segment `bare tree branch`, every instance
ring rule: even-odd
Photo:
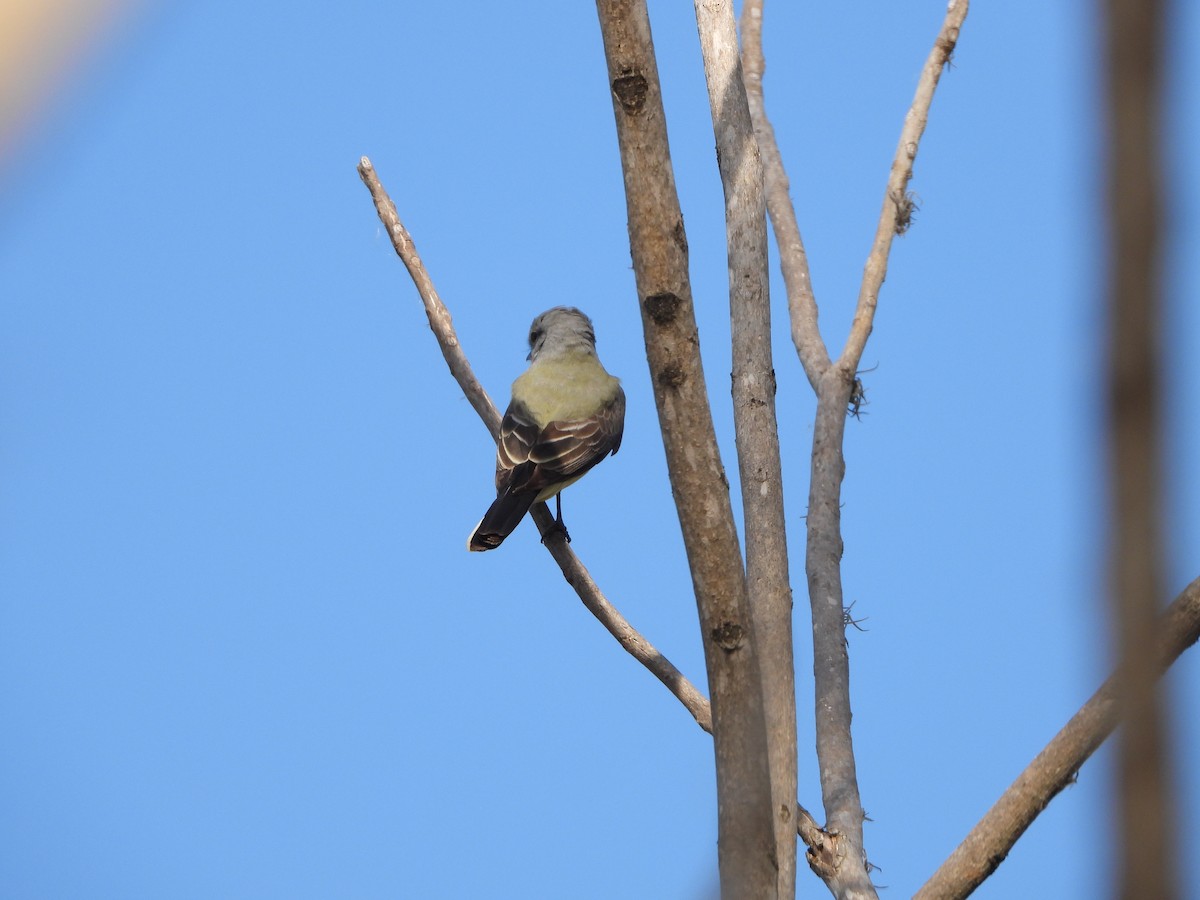
[[[790,187],[772,126],[765,112],[763,85],[765,62],[762,45],[763,0],[745,0],[741,14],[742,58],[750,112],[764,167],[766,200],[780,255],[780,265],[786,289],[790,316],[792,338],[802,365],[812,387],[816,390],[820,376],[831,363],[828,351],[819,333],[818,309],[812,287],[808,261],[790,194]]]
[[[814,639],[815,711],[817,720],[818,754],[829,831],[801,822],[800,833],[808,849],[805,860],[836,897],[874,897],[861,836],[862,812],[858,792],[850,729],[849,671],[845,645],[840,574],[840,482],[845,470],[841,450],[846,406],[852,385],[839,386],[831,380],[831,362],[818,328],[818,313],[806,257],[777,141],[765,111],[762,82],[765,66],[761,35],[763,11],[762,0],[745,0],[742,17],[744,77],[757,140],[764,161],[767,203],[777,240],[788,299],[792,336],[802,365],[819,399],[814,438],[807,543],[807,569]]]
[[[546,546],[560,567],[566,580],[574,589],[587,608],[630,654],[654,674],[680,701],[704,731],[712,733],[712,716],[709,702],[683,674],[626,620],[606,598],[562,535],[545,503],[534,506],[534,518]]]
[[[885,192],[881,214],[872,248],[866,264],[858,301],[850,332],[839,362],[845,371],[852,373],[857,369],[868,337],[871,331],[879,293],[886,275],[889,252],[894,235],[905,231],[911,219],[913,204],[907,193],[920,140],[925,129],[934,93],[942,73],[953,52],[969,7],[969,0],[950,0],[944,22],[924,66],[912,105],[906,116]]]
[[[758,655],[749,610],[744,572],[728,489],[719,454],[702,369],[688,271],[687,245],[671,164],[658,74],[645,0],[598,0],[597,7],[604,43],[626,193],[631,249],[651,376],[670,477],[693,580],[701,624],[713,710],[718,799],[718,852],[723,897],[734,898],[770,896],[775,888],[774,832],[766,730]]]
[[[788,565],[782,477],[775,404],[776,384],[772,358],[766,220],[762,165],[743,80],[734,15],[730,0],[696,0],[695,8],[725,203],[732,342],[732,391],[746,542],[746,577],[755,644],[758,648],[767,725],[777,866],[777,896],[794,898],[796,886],[796,852],[797,740],[791,592]]]
[[[852,738],[848,656],[845,635],[845,616],[840,564],[842,553],[840,490],[845,468],[842,450],[847,407],[854,377],[835,365],[826,370],[819,383],[811,462],[806,567],[812,616],[817,753],[826,817],[826,828],[835,843],[834,860],[836,864],[832,872],[817,871],[838,898],[874,898],[876,894],[869,877],[862,830],[864,816],[859,794]]]
[[[370,193],[380,219],[387,230],[395,250],[408,271],[422,300],[431,329],[434,333],[451,372],[494,439],[498,438],[501,416],[475,375],[458,341],[449,311],[440,298],[407,230],[400,219],[395,205],[379,180],[370,160],[364,156],[357,167],[360,176]]]
[[[1118,675],[1111,676],[1019,776],[916,895],[913,900],[953,900],[967,896],[997,868],[1026,829],[1059,792],[1074,781],[1080,768],[1117,725],[1120,713]],[[1158,622],[1153,664],[1156,679],[1200,637],[1200,578],[1195,580],[1178,596]],[[1171,894],[1144,893],[1140,889],[1118,895],[1125,897],[1163,897]],[[1141,841],[1141,833],[1126,834],[1124,840]]]
[[[1107,19],[1109,137],[1107,162],[1109,203],[1108,380],[1110,512],[1109,545],[1111,620],[1122,676],[1118,686],[1122,727],[1117,741],[1116,804],[1111,820],[1119,853],[1116,876],[1118,896],[1168,898],[1180,896],[1175,848],[1177,823],[1170,755],[1169,705],[1156,685],[1158,670],[1154,644],[1157,613],[1163,595],[1162,486],[1162,369],[1160,255],[1162,193],[1160,180],[1161,100],[1164,4],[1159,0],[1107,0]]]
[[[708,701],[680,671],[632,626],[608,601],[558,529],[552,529],[553,517],[543,502],[533,506],[532,515],[548,549],[584,604],[631,655],[648,669],[679,699],[705,731],[712,733],[712,718]],[[449,311],[441,300],[428,273],[418,255],[413,240],[399,218],[396,207],[380,181],[369,159],[363,156],[358,167],[360,176],[370,192],[380,218],[387,230],[397,253],[407,268],[425,307],[431,328],[453,375],[494,438],[498,435],[500,416],[487,393],[476,378],[456,336]]]

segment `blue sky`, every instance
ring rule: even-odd
[[[491,498],[492,446],[446,368],[354,167],[369,154],[413,233],[479,376],[500,404],[523,365],[528,321],[550,305],[575,304],[594,316],[602,360],[623,382],[630,402],[622,451],[564,496],[575,548],[612,601],[695,682],[704,683],[702,650],[644,362],[612,115],[594,7],[559,3],[256,4],[218,0],[138,6],[91,53],[0,173],[0,838],[0,895],[27,898],[297,897],[700,898],[715,884],[715,802],[710,739],[584,610],[526,524],[495,554],[467,554],[463,543]],[[869,407],[847,432],[845,588],[867,630],[850,633],[856,740],[870,856],[887,896],[909,896],[1105,676],[1101,406],[1103,225],[1096,33],[1090,4],[975,4],[938,95],[912,184],[921,204],[913,230],[896,243],[865,365]],[[766,91],[806,238],[826,341],[841,348],[903,115],[942,14],[942,4],[768,5]],[[1169,189],[1176,229],[1169,259],[1170,596],[1200,573],[1200,390],[1197,238],[1200,63],[1200,10],[1179,2],[1172,28]],[[651,4],[706,365],[726,467],[735,485],[721,192],[690,3]],[[977,897],[1103,897],[1111,870],[1106,750],[1036,823]],[[775,277],[776,361],[793,573],[800,577],[813,400],[786,334],[782,285]],[[1193,651],[1171,674],[1189,885],[1200,886],[1200,769],[1200,662]],[[806,596],[795,579],[802,802],[818,811]]]

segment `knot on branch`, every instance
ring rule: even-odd
[[[683,367],[677,363],[669,363],[658,374],[656,380],[662,388],[670,390],[676,390],[682,386],[687,380]]]
[[[919,208],[914,194],[910,192],[894,191],[889,195],[895,206],[894,227],[895,234],[900,235],[905,234],[913,222],[914,214]]]
[[[727,652],[732,652],[738,649],[744,641],[745,633],[741,625],[735,622],[727,621],[722,623],[712,630],[711,637],[715,644]]]
[[[951,28],[942,36],[937,39],[936,45],[943,55],[943,64],[950,64],[959,36],[960,29],[956,28]]]
[[[813,833],[804,839],[808,847],[804,856],[811,870],[827,884],[838,875],[838,870],[841,860],[841,854],[838,847],[839,841],[839,836],[828,832],[823,829]]]
[[[644,307],[647,314],[654,323],[660,327],[668,325],[673,322],[683,302],[681,298],[672,292],[662,292],[647,296],[644,301]]]
[[[676,222],[672,229],[672,236],[676,244],[685,255],[688,251],[688,245],[685,228],[681,217]]]
[[[637,71],[630,71],[615,79],[612,83],[612,90],[626,113],[632,115],[639,114],[644,107],[649,87],[646,78]]]

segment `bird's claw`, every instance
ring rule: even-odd
[[[561,534],[566,544],[571,543],[571,536],[562,521],[554,520],[541,537],[541,542],[544,546],[548,538],[556,534]]]

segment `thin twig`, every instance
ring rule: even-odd
[[[877,230],[866,265],[851,329],[838,364],[846,373],[853,373],[858,367],[868,337],[871,331],[879,293],[885,278],[890,250],[894,235],[905,230],[911,218],[912,201],[907,192],[919,144],[927,123],[930,108],[939,79],[955,48],[961,27],[968,12],[969,0],[950,0],[944,22],[923,68],[912,105],[906,116],[888,180]]]
[[[474,374],[457,338],[449,311],[441,300],[408,232],[400,219],[395,205],[379,180],[370,160],[364,156],[357,167],[360,176],[370,193],[380,219],[387,230],[395,251],[406,267],[422,300],[431,329],[435,335],[451,372],[494,439],[498,438],[501,415]]]
[[[558,531],[551,532],[552,516],[543,502],[533,508],[532,514],[547,547],[583,603],[630,654],[660,680],[680,701],[705,731],[712,733],[712,717],[709,703],[690,681],[613,607],[592,579],[586,568]],[[370,192],[381,220],[387,229],[397,252],[410,274],[427,312],[430,326],[446,359],[451,372],[494,437],[498,434],[500,417],[489,396],[476,378],[456,336],[450,314],[438,294],[417,253],[413,240],[400,220],[396,207],[377,176],[370,160],[363,156],[358,167],[360,176]]]
[[[712,734],[712,716],[709,702],[677,668],[627,621],[605,597],[566,540],[545,503],[540,503],[533,508],[533,517],[547,548],[559,566],[566,580],[576,592],[586,607],[616,639],[622,647],[654,674],[689,711],[703,730]]]
[[[807,257],[790,193],[790,186],[773,128],[765,112],[763,81],[765,70],[765,60],[762,45],[763,0],[745,0],[741,14],[742,60],[750,113],[763,161],[767,207],[777,242],[789,309],[792,339],[805,372],[815,391],[821,375],[831,363],[828,351],[820,335],[818,323],[818,309],[813,290]]]
[[[915,896],[913,900],[955,900],[966,897],[997,868],[1026,829],[1060,791],[1074,781],[1079,769],[1119,723],[1118,676],[1113,674],[1106,681],[1018,777]],[[1196,579],[1175,599],[1159,621],[1154,677],[1159,677],[1186,650],[1200,639],[1200,578]],[[1136,892],[1122,896],[1168,896],[1161,894],[1142,894]],[[1140,835],[1126,835],[1129,840],[1140,840]]]

